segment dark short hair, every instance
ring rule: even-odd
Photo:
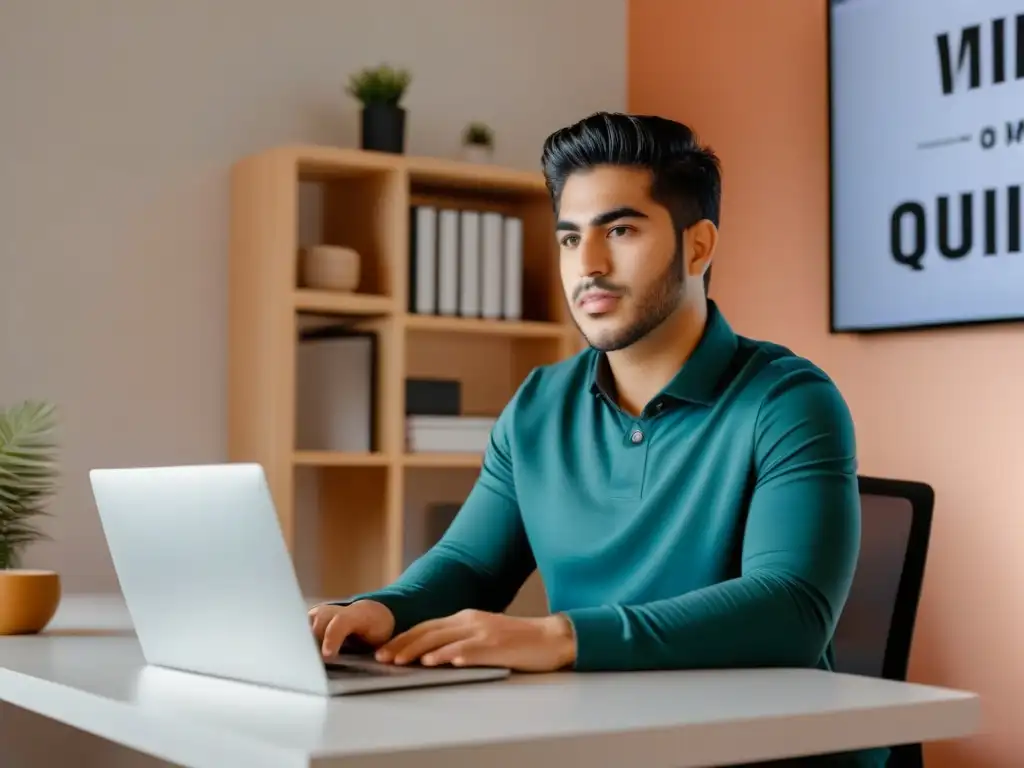
[[[717,228],[719,224],[721,191],[721,171],[719,159],[710,147],[703,146],[691,128],[679,122],[656,116],[598,112],[550,134],[544,142],[541,160],[544,176],[556,214],[565,183],[573,172],[607,164],[646,168],[652,173],[651,197],[669,210],[678,238],[683,230],[702,219],[709,219]],[[704,277],[706,291],[710,280],[710,266]]]

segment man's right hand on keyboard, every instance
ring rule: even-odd
[[[347,638],[358,639],[375,648],[388,641],[393,634],[395,623],[394,617],[390,610],[382,604],[371,600],[361,600],[345,606],[322,604],[313,607],[309,612],[312,630],[317,640],[321,643],[322,653],[325,658],[336,655]]]

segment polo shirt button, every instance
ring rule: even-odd
[[[634,430],[631,435],[631,439],[632,443],[637,444],[641,443],[643,441],[644,437],[643,433],[639,430]]]

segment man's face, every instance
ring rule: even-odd
[[[647,170],[612,166],[604,166],[571,175],[565,184],[560,201],[556,236],[559,242],[561,278],[574,321],[590,345],[603,352],[630,347],[664,322],[681,305],[687,268],[684,262],[685,242],[679,245],[669,211],[650,197],[651,177]]]

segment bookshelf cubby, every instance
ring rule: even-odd
[[[438,159],[318,146],[276,147],[241,159],[232,170],[229,287],[229,461],[255,461],[264,467],[288,548],[296,556],[297,475],[316,478],[318,591],[324,595],[342,595],[382,586],[397,577],[408,561],[406,501],[408,478],[449,471],[464,479],[480,469],[480,453],[411,453],[406,450],[405,381],[408,377],[458,379],[463,415],[497,416],[532,367],[561,360],[579,350],[579,337],[567,314],[561,288],[550,204],[541,174]],[[520,318],[512,320],[410,313],[410,208],[420,204],[501,212],[523,221],[522,306]],[[373,422],[374,445],[367,451],[305,450],[296,443],[296,362],[300,331],[324,324],[372,334],[376,341]],[[360,256],[360,284],[351,294],[305,288],[299,279],[300,195],[312,188],[318,198],[319,212],[314,229],[317,243],[352,247]]]

